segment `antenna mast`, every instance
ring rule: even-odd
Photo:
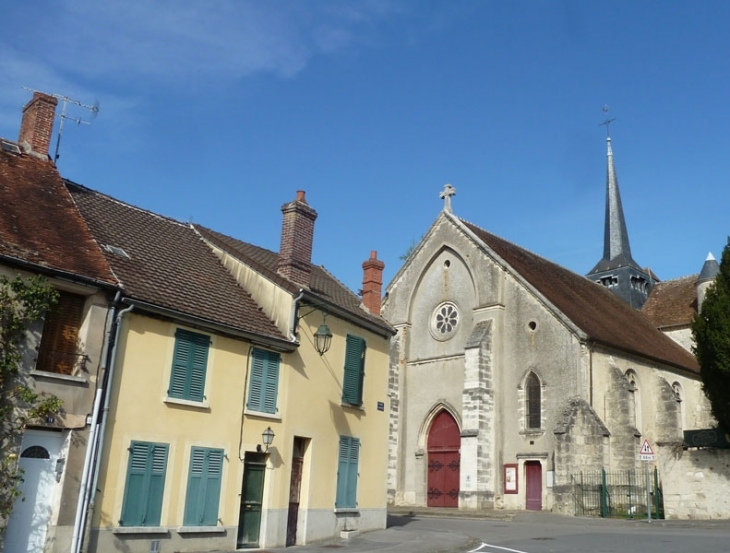
[[[92,113],[92,118],[95,118],[99,111],[99,105],[98,101],[93,105],[88,105],[64,95],[53,93],[44,93],[56,98],[62,102],[62,110],[60,116],[60,122],[57,135],[57,139],[53,161],[56,162],[60,156],[59,149],[65,121],[69,120],[74,122],[78,125],[83,124],[89,125],[92,123],[78,118],[72,117],[66,114],[67,104],[71,103]],[[27,87],[22,87],[26,90],[32,92],[43,92]]]

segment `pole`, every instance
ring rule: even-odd
[[[649,462],[647,459],[645,462],[646,480],[646,484],[647,506],[647,511],[648,523],[651,523],[651,511],[650,488]]]

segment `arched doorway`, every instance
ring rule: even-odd
[[[457,424],[453,417],[446,411],[442,409],[433,420],[429,430],[427,444],[428,460],[427,495],[427,506],[457,508],[460,479],[460,432]]]

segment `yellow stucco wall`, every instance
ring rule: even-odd
[[[223,448],[226,454],[219,512],[220,526],[236,527],[237,523],[245,452],[255,452],[263,430],[270,426],[276,435],[268,454],[263,510],[288,508],[294,436],[309,439],[305,459],[301,504],[303,509],[333,509],[336,492],[339,435],[355,436],[361,440],[358,489],[358,508],[385,509],[388,425],[387,396],[388,340],[331,316],[326,321],[334,335],[331,350],[321,357],[313,348],[313,334],[323,319],[319,311],[308,315],[300,324],[300,346],[295,352],[281,355],[276,416],[243,410],[248,389],[249,343],[132,312],[125,316],[120,339],[99,487],[102,491],[92,525],[97,528],[116,527],[121,515],[130,443],[134,440],[167,443],[169,447],[161,521],[161,526],[176,527],[182,525],[191,446]],[[175,332],[179,327],[211,336],[203,407],[184,405],[166,398],[172,364]],[[362,408],[341,406],[346,336],[348,332],[364,338],[367,344]],[[377,402],[382,402],[386,408],[379,412]]]

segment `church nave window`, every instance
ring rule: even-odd
[[[525,382],[525,425],[527,430],[535,430],[541,428],[541,384],[539,378],[534,372],[530,372]]]

